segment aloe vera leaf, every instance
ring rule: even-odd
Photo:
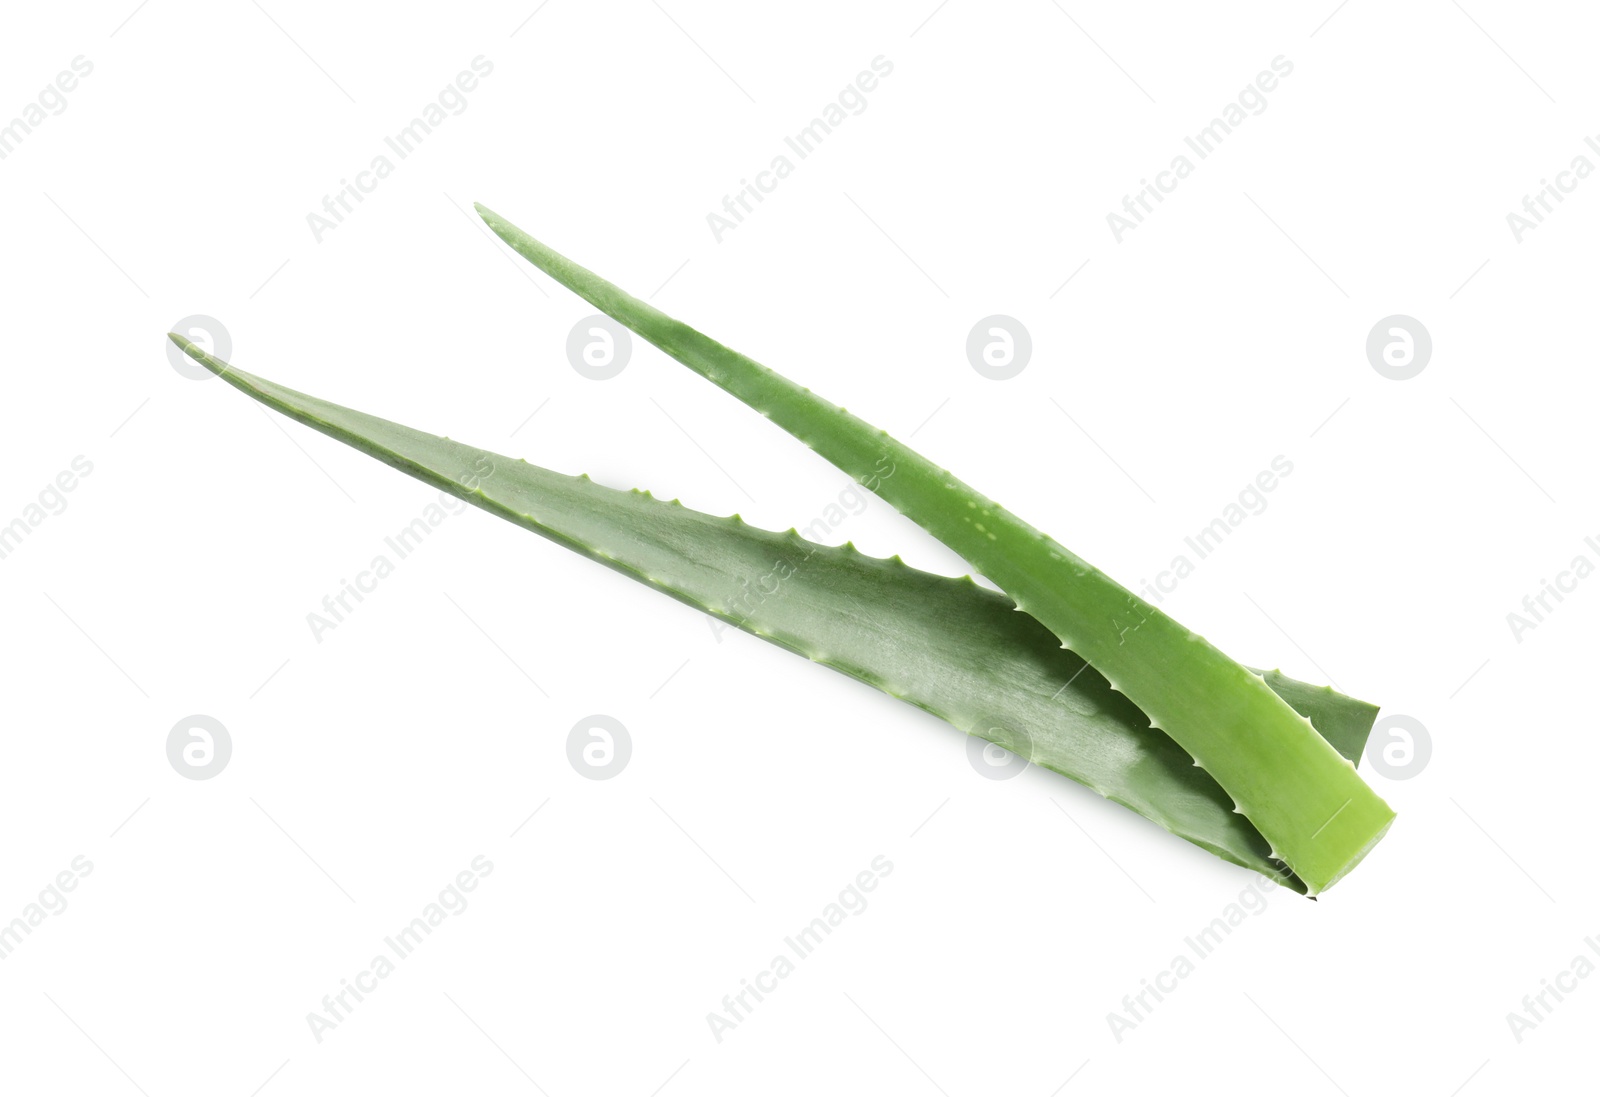
[[[901,563],[805,541],[794,530],[778,534],[655,499],[647,492],[617,490],[547,470],[329,403],[239,371],[177,335],[172,337],[186,352],[252,398],[402,471],[637,579],[721,620],[853,677],[1063,774],[1134,810],[1204,849],[1303,892],[1305,886],[1271,859],[1267,843],[1208,774],[1097,673],[1006,597],[970,581],[931,575]],[[1377,707],[1272,672],[1266,679],[1352,760],[1359,758]]]
[[[1378,706],[1343,695],[1328,686],[1316,686],[1293,679],[1275,669],[1267,672],[1257,671],[1269,687],[1297,712],[1311,721],[1315,729],[1337,752],[1354,766],[1358,766],[1379,710]]]
[[[591,304],[767,417],[844,471],[865,483],[880,460],[894,463],[896,475],[867,486],[966,560],[1105,676],[1212,775],[1314,895],[1343,878],[1387,832],[1395,813],[1324,739],[1256,674],[1021,519],[887,434],[779,374],[659,311],[550,249],[480,204],[477,209],[490,228],[518,253]]]

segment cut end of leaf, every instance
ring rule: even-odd
[[[1388,810],[1387,817],[1377,820],[1364,844],[1340,866],[1320,881],[1308,881],[1308,896],[1313,898],[1332,887],[1360,863],[1378,844],[1387,834],[1396,817],[1394,811]]]

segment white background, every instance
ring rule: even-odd
[[[18,916],[80,854],[94,870],[0,965],[0,1073],[9,1092],[178,1094],[383,1092],[1083,1094],[1294,1087],[1304,1093],[1508,1094],[1588,1080],[1600,980],[1587,980],[1519,1043],[1506,1019],[1600,934],[1592,861],[1594,627],[1600,582],[1580,586],[1519,643],[1505,618],[1600,533],[1591,500],[1594,260],[1600,181],[1586,180],[1520,244],[1505,220],[1596,133],[1592,11],[1501,3],[1121,5],[1025,0],[768,6],[687,0],[337,7],[293,0],[120,4],[10,6],[0,40],[0,121],[20,111],[80,54],[94,70],[0,165],[0,285],[8,331],[0,524],[19,516],[78,454],[94,469],[0,566],[8,710],[0,782],[0,921]],[[469,213],[481,200],[567,254],[914,444],[1130,585],[1151,577],[1280,453],[1295,472],[1165,606],[1242,661],[1337,685],[1427,726],[1434,756],[1410,781],[1368,777],[1400,813],[1389,838],[1319,903],[1279,891],[1120,1043],[1106,1021],[1255,879],[1048,772],[985,781],[946,724],[739,632],[717,638],[697,612],[476,510],[453,517],[320,644],[305,620],[434,497],[424,486],[168,364],[163,333],[192,313],[221,319],[241,368],[426,430],[780,529],[815,519],[849,480],[757,416],[644,345],[615,381],[586,381],[566,363],[566,333],[592,310],[511,255]],[[495,865],[470,902],[319,1044],[305,1020],[480,853]],[[705,1020],[880,853],[895,866],[870,901],[719,1044]],[[880,54],[894,74],[720,244],[705,218]],[[1121,244],[1105,218],[1281,54],[1294,73]],[[320,244],[305,220],[480,54],[493,75]],[[836,531],[867,551],[957,575],[962,564],[877,500]],[[965,360],[968,329],[997,312],[1028,326],[1034,359],[1014,381],[986,381]],[[1434,357],[1415,380],[1387,381],[1366,360],[1368,330],[1396,312],[1427,325]],[[595,712],[627,725],[634,757],[619,777],[587,781],[566,760],[568,730]],[[187,781],[167,762],[167,731],[191,713],[222,721],[234,754],[219,777]]]

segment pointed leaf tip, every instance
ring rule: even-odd
[[[226,364],[213,359],[205,350],[181,334],[169,331],[168,338],[187,355],[204,366],[213,373],[220,376],[226,368]]]

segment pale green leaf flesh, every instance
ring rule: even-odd
[[[172,336],[191,356],[261,403],[464,500],[545,536],[729,623],[860,680],[1092,788],[1218,856],[1303,892],[1306,887],[1270,855],[1268,844],[1209,775],[1099,674],[1005,596],[963,579],[941,577],[843,548],[822,547],[791,532],[779,534],[655,499],[647,492],[616,490],[432,435],[302,394],[230,367],[178,336]],[[1371,705],[1272,673],[1265,680],[1351,761],[1358,760],[1378,709]]]
[[[1004,508],[890,436],[790,380],[670,317],[555,252],[491,211],[477,207],[487,224],[520,255],[605,313],[772,420],[848,474],[866,483],[882,461],[895,465],[895,475],[869,487],[965,559],[1111,682],[1205,768],[1314,895],[1346,875],[1385,834],[1395,814],[1313,727],[1253,672]]]

